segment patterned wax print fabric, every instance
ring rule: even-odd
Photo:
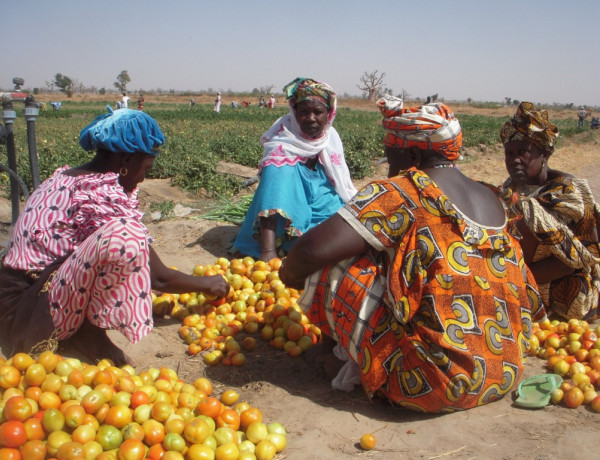
[[[462,145],[462,130],[459,122],[452,110],[443,103],[433,103],[420,106],[404,108],[402,99],[391,96],[384,96],[376,102],[384,118],[382,123],[386,133],[384,140],[384,145],[401,149],[416,147],[422,150],[433,150],[453,161],[459,158]]]
[[[263,168],[259,185],[256,191],[243,224],[233,244],[234,249],[244,254],[257,258],[262,254],[259,239],[260,218],[277,214],[276,247],[280,255],[284,255],[290,248],[296,238],[326,219],[339,210],[344,204],[327,177],[321,164],[317,163],[314,171],[305,166],[301,161],[293,165],[267,166]]]
[[[595,201],[587,180],[570,177],[560,177],[540,187],[532,187],[527,191],[519,189],[520,199],[513,210],[517,216],[522,216],[523,220],[539,242],[534,257],[534,263],[553,256],[576,271],[573,274],[547,284],[538,285],[541,296],[548,310],[568,319],[572,318],[594,320],[599,316],[598,306],[600,287],[600,245],[599,241],[600,223],[600,207]],[[509,190],[512,184],[510,179],[504,184]]]
[[[517,109],[514,117],[506,122],[502,127],[500,133],[501,140],[505,144],[511,141],[524,140],[532,143],[542,150],[552,152],[559,134],[558,128],[549,121],[547,110],[536,110],[535,106],[529,102],[521,102]]]
[[[58,338],[63,339],[73,335],[86,317],[96,326],[119,329],[130,341],[137,341],[152,329],[151,284],[149,265],[149,246],[151,241],[141,220],[143,215],[138,209],[137,189],[128,196],[118,182],[118,175],[113,173],[81,175],[74,177],[63,174],[70,166],[60,168],[31,195],[15,225],[4,262],[6,267],[28,273],[37,273],[56,260],[66,258],[52,279],[48,295],[50,308]]]
[[[283,91],[291,107],[305,100],[316,101],[323,103],[327,108],[330,113],[329,116],[331,118],[335,116],[336,108],[336,94],[332,88],[327,84],[310,78],[298,77],[284,87]]]
[[[397,404],[415,410],[427,412],[448,412],[470,408],[499,399],[513,389],[521,377],[532,331],[532,318],[538,320],[544,317],[543,305],[535,288],[535,281],[525,265],[519,245],[503,226],[499,228],[484,227],[466,218],[425,173],[412,168],[403,175],[369,184],[338,212],[372,246],[374,253],[328,267],[310,277],[301,303],[310,320],[340,343],[361,369],[363,387],[368,395],[380,394]]]

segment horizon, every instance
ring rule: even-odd
[[[268,0],[216,2],[181,0],[168,5],[154,0],[86,2],[30,0],[22,20],[21,5],[14,2],[4,5],[0,25],[5,37],[12,37],[12,46],[5,47],[0,74],[0,87],[11,92],[13,76],[25,79],[24,89],[45,88],[58,72],[88,87],[112,89],[118,73],[126,69],[131,79],[128,91],[195,93],[214,91],[244,93],[272,84],[276,93],[297,76],[307,76],[329,83],[340,97],[362,97],[357,87],[364,72],[385,73],[384,86],[395,94],[408,93],[410,99],[422,99],[437,93],[440,100],[453,101],[504,102],[506,98],[545,104],[600,106],[600,93],[596,90],[600,76],[600,60],[596,59],[599,36],[600,2],[570,1],[530,2],[511,0],[495,2],[433,0],[425,5],[405,4],[392,0],[377,0],[367,3],[356,0],[332,0],[315,6],[299,8],[297,3]]]

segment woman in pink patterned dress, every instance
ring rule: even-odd
[[[117,329],[134,344],[151,331],[153,326],[151,289],[175,293],[198,291],[224,296],[229,288],[223,277],[198,277],[181,273],[165,266],[150,245],[151,241],[138,208],[138,185],[152,166],[164,136],[155,120],[141,111],[123,109],[98,117],[80,133],[80,145],[87,150],[97,150],[89,163],[73,168],[66,166],[59,168],[32,194],[14,227],[6,256],[0,268],[0,336],[6,343],[5,352],[28,351],[39,342],[52,338],[66,342],[92,360],[109,357],[117,366],[131,361],[106,335],[106,329]]]

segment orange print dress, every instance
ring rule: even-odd
[[[404,407],[425,412],[464,410],[499,399],[513,389],[521,376],[532,330],[532,320],[540,320],[545,314],[533,277],[525,265],[520,247],[504,226],[499,228],[485,227],[469,220],[448,198],[424,172],[412,168],[401,175],[388,180],[371,182],[338,212],[374,249],[371,253],[327,267],[309,277],[303,306],[309,319],[339,343],[360,368],[362,384],[369,397],[378,394]]]

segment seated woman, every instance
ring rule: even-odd
[[[77,167],[63,166],[37,188],[27,202],[15,225],[0,272],[0,335],[9,354],[20,351],[28,352],[34,345],[49,339],[68,340],[73,347],[92,360],[108,358],[118,365],[129,362],[127,356],[106,336],[106,329],[119,329],[133,344],[152,331],[153,325],[151,289],[175,293],[198,291],[224,296],[229,288],[222,276],[196,277],[166,267],[150,245],[151,241],[138,209],[137,186],[151,167],[165,139],[156,121],[142,111],[122,109],[98,117],[80,132],[80,145],[86,150],[96,150],[95,156],[87,163]]]
[[[521,377],[532,328],[532,317],[543,319],[544,311],[531,274],[526,270],[519,245],[507,232],[507,217],[501,201],[494,190],[463,175],[453,162],[459,155],[462,139],[460,124],[448,106],[438,103],[405,109],[398,98],[387,97],[378,101],[386,131],[385,151],[389,164],[389,179],[371,182],[336,214],[301,237],[292,248],[279,271],[281,279],[290,287],[306,288],[300,303],[308,318],[337,343],[335,351],[343,350],[346,363],[332,383],[361,383],[368,396],[381,395],[394,403],[412,409],[427,412],[463,410],[496,400],[513,389]]]
[[[260,139],[265,151],[259,164],[260,182],[241,228],[233,244],[232,251],[266,261],[282,255],[289,250],[295,239],[333,214],[356,193],[345,161],[342,143],[338,134],[332,125],[336,112],[336,95],[328,85],[308,78],[297,78],[284,88],[290,108],[290,113],[278,119]]]
[[[501,129],[500,136],[504,145],[506,167],[510,176],[503,186],[519,194],[520,198],[512,209],[518,218],[517,228],[522,237],[521,243],[526,261],[535,278],[547,310],[563,317],[591,320],[597,318],[600,284],[600,251],[598,230],[600,223],[600,211],[586,180],[576,178],[569,174],[549,167],[548,162],[559,134],[557,127],[549,121],[547,112],[536,108],[530,102],[522,102],[513,118],[505,123]]]

